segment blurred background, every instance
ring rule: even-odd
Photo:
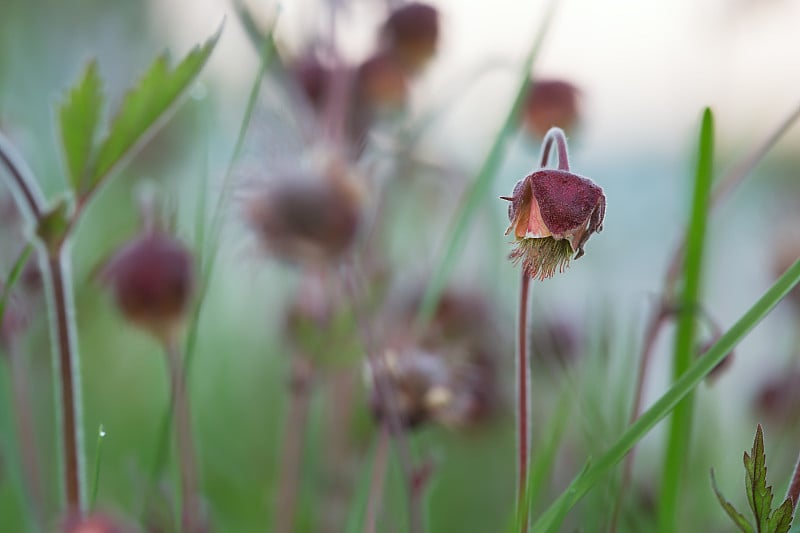
[[[800,3],[787,0],[717,0],[660,2],[564,0],[557,7],[531,74],[535,80],[564,80],[574,106],[567,129],[572,169],[603,187],[608,203],[604,232],[590,239],[585,256],[556,278],[532,284],[533,438],[535,457],[560,417],[565,429],[539,507],[560,493],[588,457],[606,449],[628,422],[645,322],[657,303],[668,262],[687,220],[701,111],[707,105],[716,112],[716,176],[723,175],[755,149],[800,105],[800,69],[795,69]],[[99,195],[75,235],[72,251],[83,379],[87,464],[93,465],[98,427],[105,427],[97,506],[118,517],[170,531],[176,460],[152,474],[169,385],[160,345],[126,324],[93,274],[113,251],[135,235],[140,224],[135,195],[144,187],[155,189],[181,240],[195,244],[221,191],[260,59],[231,3],[220,0],[106,1],[0,0],[0,127],[25,156],[49,198],[63,194],[65,183],[56,124],[58,103],[92,57],[98,59],[110,111],[164,48],[176,60],[224,24],[219,44],[200,80],[171,121]],[[287,419],[293,396],[288,385],[298,341],[321,333],[292,327],[291,317],[308,283],[302,269],[275,258],[249,226],[248,201],[296,158],[307,158],[325,125],[313,105],[290,97],[308,86],[286,84],[270,69],[233,176],[231,202],[225,206],[215,268],[200,316],[190,384],[203,497],[214,531],[266,531],[275,523]],[[511,106],[525,57],[545,16],[545,3],[511,1],[430,1],[438,12],[439,32],[435,53],[405,84],[400,107],[371,121],[365,151],[349,155],[365,180],[363,234],[378,228],[376,263],[367,265],[369,287],[382,295],[366,321],[382,343],[404,319],[403,301],[417,297],[452,232],[451,220]],[[416,462],[433,466],[424,501],[430,531],[496,532],[506,527],[514,505],[513,343],[519,272],[508,260],[506,205],[498,199],[537,166],[541,133],[523,116],[487,196],[469,225],[469,237],[447,286],[454,306],[487,326],[492,411],[474,424],[435,418],[410,431],[409,443]],[[692,530],[730,528],[711,491],[707,473],[712,466],[726,496],[743,508],[741,456],[758,421],[764,426],[771,480],[781,494],[796,459],[800,304],[786,301],[737,347],[732,364],[698,391],[683,517]],[[720,205],[709,223],[703,293],[704,311],[725,331],[800,253],[800,127],[781,138],[751,176]],[[296,531],[358,531],[358,495],[363,496],[379,432],[363,375],[362,350],[331,342],[314,366],[298,491]],[[297,0],[245,4],[262,31],[273,24],[281,64],[290,78],[308,51],[331,48],[342,65],[363,65],[380,47],[381,24],[402,2],[371,0]],[[23,341],[48,523],[54,524],[58,491],[48,332],[44,302],[38,302]],[[0,404],[0,522],[4,531],[36,530],[24,492],[14,431],[10,373],[4,365]],[[622,508],[620,530],[643,531],[651,527],[666,433],[661,424],[642,442]],[[584,532],[607,530],[619,483],[618,475],[588,495],[569,517]],[[0,267],[4,278],[30,230],[15,213],[6,188],[0,191]],[[671,379],[671,326],[660,334],[645,389],[645,406],[659,397]],[[401,472],[395,459],[390,463],[380,531],[402,531],[405,518]],[[344,419],[346,460],[329,436]],[[700,339],[712,340],[714,327],[701,327]],[[406,143],[408,131],[422,132]],[[336,415],[339,400],[349,406]]]

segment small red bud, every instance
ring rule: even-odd
[[[379,52],[366,60],[357,70],[357,79],[358,103],[364,102],[371,106],[390,109],[403,107],[407,101],[408,93],[408,83],[405,71],[395,57],[389,54]]]
[[[101,277],[112,289],[117,305],[128,320],[163,340],[168,339],[182,323],[190,303],[194,282],[192,255],[182,243],[167,235],[157,232],[149,232],[138,237],[120,249],[104,267]]]
[[[390,14],[383,26],[382,35],[386,49],[392,53],[408,72],[412,73],[418,71],[435,54],[439,35],[439,14],[435,8],[427,4],[412,2],[397,9]]]
[[[558,80],[534,80],[526,98],[523,110],[523,125],[530,134],[536,137],[543,137],[551,127],[556,126],[568,131],[574,127],[579,117],[578,100],[579,90],[569,82]]]

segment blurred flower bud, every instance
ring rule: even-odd
[[[562,318],[543,317],[532,323],[529,334],[531,357],[537,361],[536,368],[565,368],[574,363],[581,357],[584,341],[581,334],[581,330],[575,325],[575,321]]]
[[[601,231],[605,210],[605,197],[601,188],[588,179],[564,170],[540,169],[517,183],[512,196],[502,198],[509,201],[508,215],[511,223],[505,234],[514,235],[516,247],[509,256],[515,263],[522,261],[524,270],[528,276],[542,280],[553,276],[557,270],[562,272],[567,267],[573,252],[576,260],[584,254],[584,245],[592,234]]]
[[[149,332],[163,341],[167,341],[183,323],[191,300],[194,284],[193,259],[188,249],[179,241],[158,231],[149,231],[139,236],[116,252],[101,271],[101,279],[112,289],[117,305],[127,320]]]
[[[556,126],[566,131],[570,131],[575,125],[579,117],[578,100],[579,91],[576,87],[566,81],[556,80],[536,80],[532,83],[524,104],[522,122],[529,134],[536,137],[543,137],[551,127]]]
[[[439,14],[435,8],[426,4],[414,2],[404,5],[393,11],[384,23],[382,30],[382,38],[385,47],[409,73],[414,73],[424,66],[436,52],[439,33]]]
[[[794,425],[800,416],[800,370],[794,370],[784,372],[769,379],[760,386],[755,397],[754,406],[759,415],[780,423]]]
[[[331,72],[330,68],[324,65],[314,53],[307,53],[289,64],[288,69],[290,74],[308,100],[309,103],[314,110],[318,112],[324,107],[331,81]]]
[[[365,103],[374,108],[387,109],[396,109],[401,108],[405,105],[408,95],[408,85],[406,73],[395,57],[387,53],[378,52],[363,62],[359,67],[356,74],[357,104]]]
[[[338,168],[322,176],[307,173],[285,174],[248,198],[245,205],[245,218],[262,245],[268,252],[289,263],[311,265],[323,265],[339,259],[355,241],[361,217],[361,196],[353,179]]]
[[[494,412],[498,401],[496,377],[497,344],[490,314],[484,300],[473,294],[447,290],[442,297],[431,322],[417,337],[412,334],[420,298],[412,298],[392,320],[390,328],[386,335],[388,346],[385,358],[388,395],[391,402],[388,407],[396,409],[399,417],[407,427],[415,427],[427,421],[433,421],[449,427],[467,427],[481,422]],[[371,398],[374,412],[378,418],[385,416],[387,408],[377,389],[373,389]]]

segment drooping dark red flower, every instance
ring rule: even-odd
[[[514,236],[516,248],[512,252],[510,257],[515,263],[521,261],[528,276],[542,280],[553,276],[557,270],[564,271],[573,255],[576,260],[584,254],[584,245],[592,234],[601,231],[605,212],[605,197],[601,188],[588,179],[568,171],[542,168],[518,182],[511,197],[502,197],[510,202],[508,212],[510,225],[505,234]]]

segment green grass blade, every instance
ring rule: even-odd
[[[12,268],[5,282],[0,288],[0,325],[2,325],[7,304],[13,289],[18,281],[27,262],[33,250],[33,245],[29,243],[23,249],[17,257],[13,264]]]
[[[431,318],[448,279],[463,247],[470,221],[489,191],[491,183],[501,164],[508,144],[517,128],[522,107],[531,84],[531,69],[538,55],[554,14],[556,2],[554,0],[549,3],[544,19],[522,66],[519,86],[512,105],[491,147],[483,164],[466,194],[456,214],[448,232],[444,250],[436,265],[423,297],[418,314],[418,323],[427,323]]]
[[[98,148],[96,164],[82,196],[88,195],[127,158],[131,156],[157,129],[197,77],[210,56],[222,31],[221,26],[214,35],[208,39],[204,45],[195,48],[174,68],[170,68],[168,58],[166,54],[159,57],[142,77],[136,87],[128,92],[112,124],[108,135]]]
[[[84,191],[87,185],[85,182],[93,154],[95,137],[103,103],[102,86],[102,81],[99,76],[96,62],[92,61],[87,66],[81,81],[69,91],[59,110],[61,141],[64,153],[69,183],[72,189],[76,191]]]
[[[683,288],[678,305],[679,311],[675,337],[673,363],[673,379],[677,379],[690,367],[695,355],[696,313],[699,306],[703,254],[705,242],[707,217],[712,186],[714,138],[712,111],[706,107],[703,115],[691,213],[686,238],[686,258],[683,265]],[[672,414],[666,454],[662,471],[662,482],[659,500],[659,530],[665,533],[675,532],[679,515],[678,502],[685,464],[689,451],[694,395],[690,393],[676,406]]]
[[[778,303],[800,280],[800,260],[797,260],[735,324],[701,357],[695,361],[685,373],[647,410],[637,419],[603,455],[598,458],[586,472],[576,477],[567,488],[533,525],[532,531],[538,532],[556,531],[567,512],[613,467],[622,460],[629,450],[674,409],[676,405],[698,385],[705,377]]]
[[[93,476],[91,495],[89,506],[90,510],[95,508],[99,484],[100,474],[102,459],[102,453],[103,443],[106,436],[107,435],[102,424],[101,423],[98,429]]]

